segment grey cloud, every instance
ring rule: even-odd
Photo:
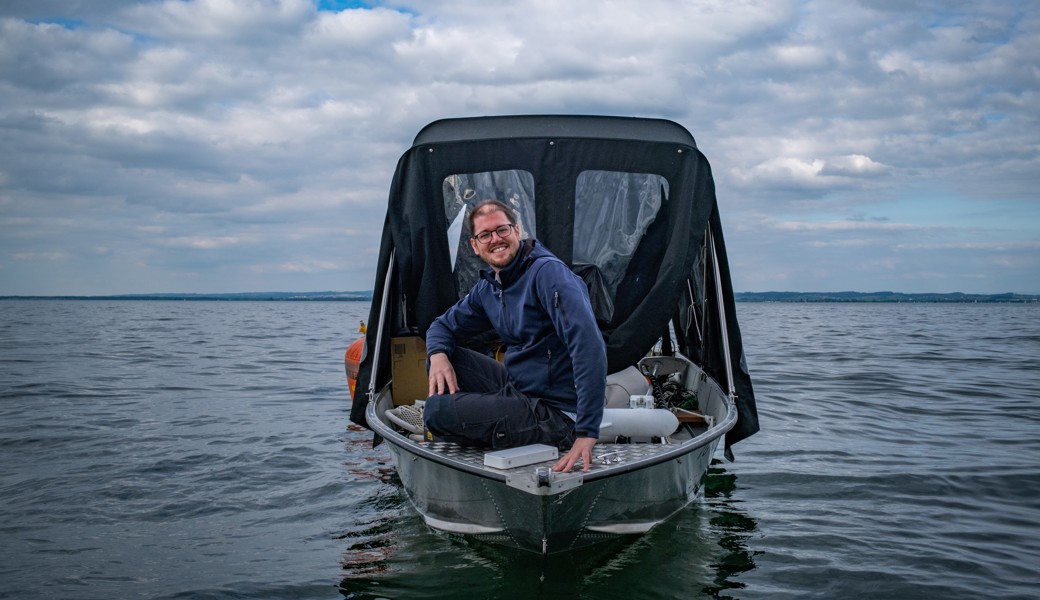
[[[140,282],[153,291],[368,288],[392,169],[418,129],[435,118],[480,114],[579,112],[669,117],[691,129],[713,166],[738,288],[755,290],[786,281],[790,289],[898,289],[940,283],[969,291],[1006,290],[1010,281],[1040,281],[1040,266],[1027,259],[1038,228],[995,199],[1013,201],[1035,214],[1040,155],[1035,58],[1040,52],[1038,12],[1031,3],[861,2],[641,2],[491,3],[479,1],[381,3],[375,8],[325,12],[306,0],[250,2],[11,2],[0,7],[0,293],[29,293],[65,282],[69,291],[132,292]],[[928,229],[924,211],[907,210],[918,195],[947,196],[963,215],[975,204],[993,209],[986,228]],[[968,267],[956,268],[938,242],[945,235],[976,246]],[[830,227],[781,229],[777,222],[823,223]],[[1002,250],[986,244],[998,229],[1009,242]],[[842,229],[840,222],[889,225]]]

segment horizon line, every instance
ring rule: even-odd
[[[0,299],[179,299],[232,298],[237,297],[247,299],[317,299],[370,300],[374,293],[373,290],[350,290],[346,291],[311,291],[305,292],[289,291],[235,292],[162,292],[140,293],[94,294],[0,294]],[[982,298],[1004,297],[1015,298],[1040,298],[1040,294],[1023,292],[982,293],[978,292],[900,292],[888,290],[864,291],[847,290],[818,292],[814,291],[770,290],[766,291],[736,291],[733,296],[820,296],[858,296],[957,297]]]

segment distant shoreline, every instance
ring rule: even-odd
[[[72,295],[40,296],[0,296],[0,300],[57,300],[158,301],[343,301],[372,302],[372,292],[250,292],[248,293],[221,293],[215,294],[193,293],[133,294],[88,296]]]
[[[735,302],[820,303],[1040,303],[1040,295],[1010,293],[994,294],[936,293],[863,292],[735,292]],[[12,295],[0,296],[0,300],[75,300],[140,301],[315,301],[372,302],[372,291],[356,291],[338,292],[326,291],[322,292],[261,292],[208,294],[198,293],[129,294],[88,296],[82,295],[26,296]]]
[[[1008,293],[994,294],[934,293],[864,292],[738,292],[734,294],[736,302],[819,302],[892,303],[1040,303],[1040,295]]]

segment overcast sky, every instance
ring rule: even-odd
[[[3,0],[0,4],[0,295],[353,290],[371,289],[390,179],[397,160],[423,125],[443,117],[527,113],[585,113],[668,118],[688,127],[713,167],[736,291],[1040,292],[1040,3],[1029,1],[606,0],[331,2],[304,0]]]

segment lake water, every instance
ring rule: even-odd
[[[716,463],[704,499],[644,537],[578,554],[542,558],[430,532],[408,503],[384,447],[371,448],[371,434],[347,424],[349,408],[342,358],[368,305],[342,302],[0,301],[0,598],[590,598],[1039,598],[1040,579],[1040,305],[737,304],[761,416],[762,432],[734,447],[737,461]]]

